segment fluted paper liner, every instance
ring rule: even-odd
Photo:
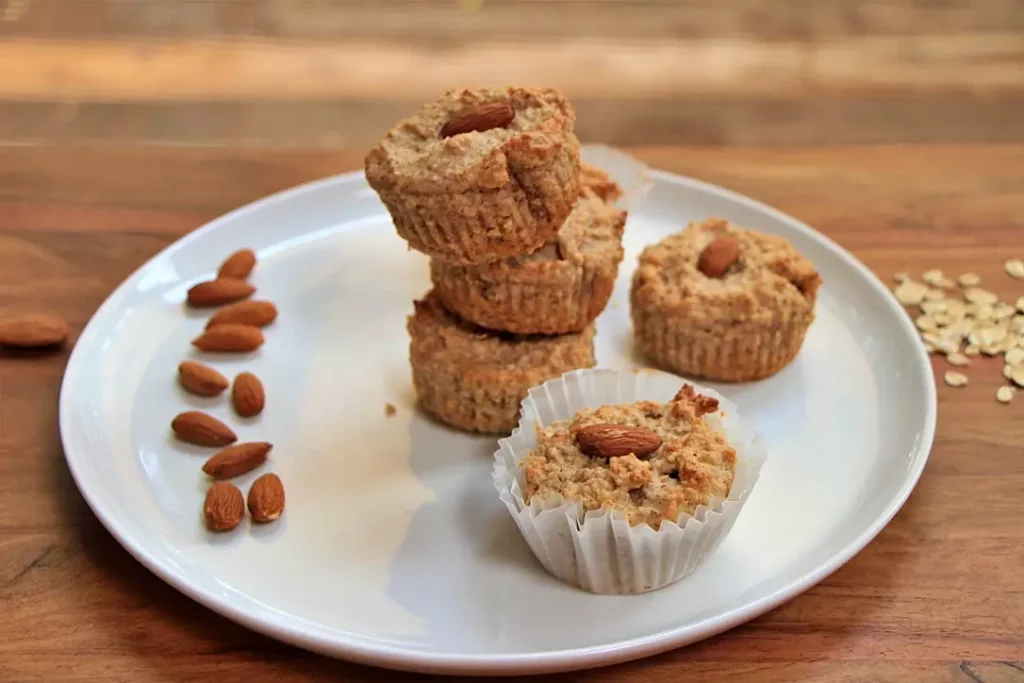
[[[731,529],[758,478],[767,453],[759,437],[740,420],[735,404],[713,390],[663,372],[591,369],[571,372],[531,389],[522,404],[519,425],[508,438],[500,439],[493,470],[494,485],[537,559],[555,577],[596,594],[634,594],[662,588],[691,574],[718,546]],[[713,498],[708,506],[699,506],[693,516],[684,514],[675,522],[663,522],[657,531],[646,524],[630,526],[623,512],[605,509],[583,513],[582,504],[554,496],[525,503],[523,474],[519,464],[536,444],[536,427],[571,417],[581,409],[646,400],[668,402],[684,384],[689,383],[701,394],[719,399],[720,410],[704,417],[723,431],[737,455],[734,479],[728,498]]]

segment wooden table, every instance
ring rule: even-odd
[[[993,400],[1001,369],[995,362],[975,361],[967,388],[939,387],[940,415],[936,444],[924,476],[905,507],[872,544],[818,587],[745,626],[686,649],[588,674],[593,681],[952,681],[998,683],[1024,680],[1024,398],[1004,407]],[[61,455],[56,400],[67,354],[42,355],[5,352],[0,361],[0,681],[106,681],[407,680],[408,676],[335,662],[267,639],[235,625],[184,598],[136,563],[102,528],[78,494]],[[303,181],[359,166],[362,153],[331,150],[223,150],[198,148],[13,146],[0,149],[0,314],[37,310],[58,313],[80,329],[111,290],[142,262],[185,232],[237,205]],[[886,279],[896,270],[976,271],[1005,298],[1024,292],[1001,272],[1004,258],[1024,255],[1024,146],[886,147],[814,148],[654,148],[637,151],[650,164],[722,184],[761,199],[805,220],[848,248]],[[580,680],[580,674],[547,680]]]

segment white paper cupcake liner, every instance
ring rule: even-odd
[[[580,160],[603,170],[622,188],[623,194],[613,203],[617,208],[628,211],[634,209],[646,195],[651,185],[648,167],[622,151],[602,145],[588,144],[581,147]]]
[[[731,529],[760,474],[767,453],[759,437],[741,422],[735,405],[716,391],[663,372],[592,369],[573,371],[530,390],[522,404],[519,425],[508,438],[500,439],[493,470],[493,483],[535,556],[553,576],[590,592],[606,594],[634,594],[658,589],[677,581],[694,571],[718,546]],[[582,505],[556,496],[525,503],[523,474],[519,464],[536,444],[536,427],[571,417],[581,409],[646,400],[668,402],[685,383],[691,384],[698,393],[719,399],[720,411],[705,417],[722,429],[737,454],[734,481],[728,498],[713,498],[708,506],[699,506],[692,517],[684,514],[675,522],[663,522],[657,531],[645,524],[630,526],[623,512],[605,509],[583,513]]]

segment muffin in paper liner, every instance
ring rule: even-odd
[[[522,404],[519,426],[509,437],[500,440],[494,456],[493,481],[498,492],[537,559],[553,576],[590,592],[606,594],[641,593],[665,587],[692,573],[718,546],[731,529],[758,478],[767,453],[759,437],[740,420],[735,405],[716,391],[665,373],[650,371],[620,371],[592,369],[569,372],[530,390]],[[604,509],[584,513],[581,503],[554,496],[524,502],[524,476],[519,464],[536,444],[536,427],[571,418],[580,409],[648,400],[668,402],[684,384],[690,384],[698,393],[718,399],[720,410],[704,417],[723,431],[737,455],[734,479],[728,498],[712,498],[709,506],[699,506],[693,516],[684,514],[675,522],[663,521],[658,531],[645,524],[630,526],[623,512]]]

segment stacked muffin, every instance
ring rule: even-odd
[[[421,406],[444,422],[474,432],[509,432],[516,425],[520,402],[530,388],[569,370],[594,366],[594,321],[608,302],[623,254],[621,243],[626,213],[611,206],[619,188],[598,169],[580,167],[574,110],[566,98],[555,90],[514,88],[450,91],[392,129],[366,157],[366,177],[389,211],[397,231],[411,247],[430,256],[433,289],[416,303],[408,325],[413,380]]]

